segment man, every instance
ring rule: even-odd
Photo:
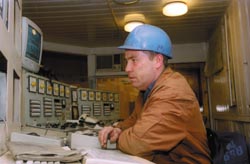
[[[210,163],[210,152],[207,143],[206,131],[203,122],[198,103],[194,93],[185,79],[181,74],[174,72],[169,68],[167,63],[172,57],[172,47],[171,42],[167,34],[160,28],[150,25],[141,25],[136,28],[130,33],[125,41],[124,45],[118,48],[125,49],[125,58],[127,62],[125,70],[133,86],[139,89],[140,93],[136,101],[135,108],[130,117],[117,125],[103,128],[99,133],[99,139],[101,146],[105,148],[109,138],[111,142],[116,142],[119,149],[124,152],[133,155],[139,156],[159,164],[179,163],[184,164],[206,164]]]

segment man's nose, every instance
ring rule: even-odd
[[[125,72],[127,72],[127,73],[131,71],[131,66],[130,62],[128,62],[126,63]]]

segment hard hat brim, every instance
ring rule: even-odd
[[[161,54],[168,57],[170,59],[172,59],[171,55],[167,54],[163,54],[159,52],[151,51],[153,50],[142,48],[144,49],[135,48],[131,46],[121,45],[123,46],[119,46],[118,49],[129,50],[145,51],[150,51]]]

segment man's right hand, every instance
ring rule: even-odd
[[[118,139],[120,135],[120,133],[123,131],[119,128],[113,127],[111,126],[107,126],[109,127],[104,127],[100,132],[99,130],[98,138],[102,148],[107,148],[107,144],[108,138],[112,144],[113,143],[117,142]]]

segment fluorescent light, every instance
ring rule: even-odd
[[[136,27],[145,23],[145,18],[143,14],[139,14],[135,13],[133,14],[129,14],[124,17],[124,20],[125,24],[124,29],[126,32],[130,32]]]
[[[124,27],[124,30],[128,32],[130,32],[136,27],[140,25],[143,25],[145,23],[138,21],[130,21],[132,22],[127,22]]]
[[[173,2],[168,3],[163,7],[163,11],[162,9],[164,15],[173,17],[176,16],[184,15],[186,12],[187,14],[188,8],[186,4],[186,3],[179,1],[175,1]]]

